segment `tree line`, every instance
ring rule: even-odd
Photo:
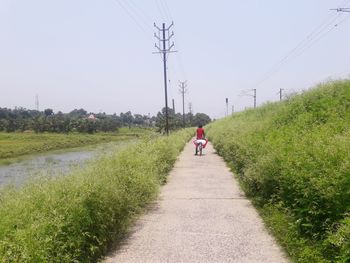
[[[23,108],[7,109],[9,108],[0,108],[0,131],[12,132],[19,131],[33,131],[38,133],[43,132],[54,132],[59,133],[80,132],[87,133],[116,131],[121,127],[156,127],[159,132],[163,132],[165,125],[165,108],[155,116],[138,114],[134,114],[130,111],[118,114],[94,113],[90,113],[83,109],[75,109],[69,113],[55,112],[51,109],[46,109],[43,111],[31,110]],[[207,115],[202,113],[198,113],[194,116],[191,112],[185,115],[185,125],[184,124],[182,115],[178,113],[174,113],[172,109],[169,109],[169,126],[171,130],[179,129],[184,126],[194,126],[200,124],[204,125],[212,120]]]
[[[176,130],[185,127],[192,127],[200,125],[205,125],[211,122],[211,118],[207,115],[203,113],[198,113],[194,114],[190,113],[186,113],[183,117],[183,115],[179,113],[175,113],[173,109],[169,108],[168,109],[168,116],[169,130]],[[156,125],[158,131],[160,132],[164,132],[166,120],[165,107],[164,107],[161,112],[158,112],[156,118],[155,127]]]

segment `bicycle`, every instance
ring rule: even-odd
[[[196,148],[195,151],[195,155],[198,155],[198,152],[201,157],[203,154],[203,150],[206,146],[208,142],[208,140],[206,139],[196,139],[198,140],[194,140],[193,143],[194,143]]]
[[[196,147],[196,154],[197,156],[199,151],[199,155],[202,156],[203,145],[202,142],[199,142]]]

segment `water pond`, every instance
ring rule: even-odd
[[[20,186],[28,180],[32,178],[46,174],[52,176],[68,174],[72,169],[83,168],[87,163],[89,161],[97,158],[104,154],[109,154],[122,149],[134,142],[131,141],[123,141],[80,148],[73,149],[56,151],[32,156],[20,161],[7,165],[0,165],[0,187],[9,186],[9,185]]]

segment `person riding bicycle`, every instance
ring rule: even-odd
[[[205,132],[202,126],[203,125],[198,125],[198,127],[196,131],[196,136],[197,140],[200,139],[205,139]]]
[[[203,125],[198,125],[198,127],[196,131],[196,141],[195,139],[194,143],[196,147],[195,148],[195,155],[198,155],[198,146],[201,145],[204,149],[207,143],[209,141],[205,139],[205,132],[202,126]],[[202,151],[200,149],[200,155],[202,155]]]

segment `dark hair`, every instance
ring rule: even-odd
[[[202,128],[202,125],[200,124],[199,123],[198,128]]]

